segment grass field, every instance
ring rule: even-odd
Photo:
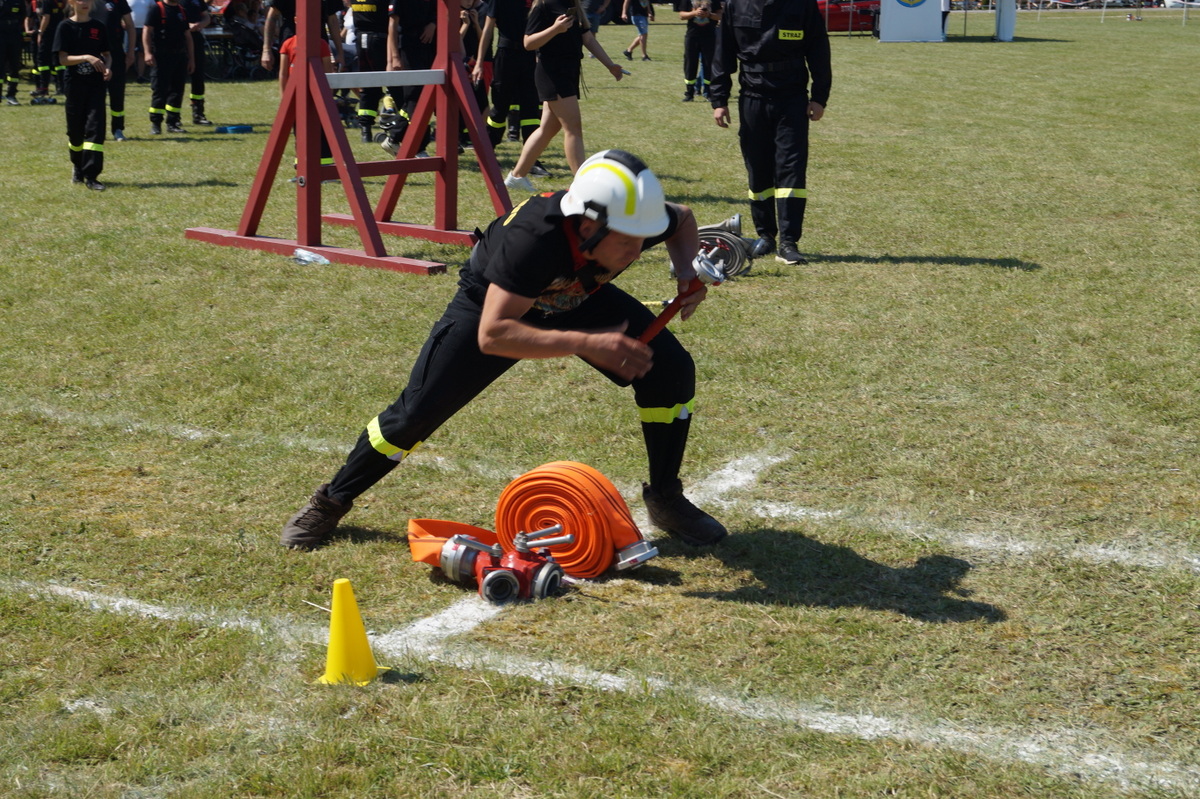
[[[1177,11],[1144,11],[1136,24],[1113,12],[1021,12],[1014,43],[992,43],[989,14],[952,15],[947,44],[881,44],[867,36],[834,37],[834,97],[814,133],[805,268],[766,263],[714,291],[697,317],[672,327],[695,355],[702,380],[684,484],[732,533],[720,547],[697,551],[657,538],[662,555],[642,569],[542,602],[494,609],[412,561],[404,538],[408,518],[431,517],[487,526],[507,481],[549,460],[588,462],[621,488],[640,522],[643,455],[631,397],[572,360],[523,363],[359,502],[337,541],[310,555],[280,549],[280,524],[338,465],[365,422],[392,400],[456,280],[342,266],[297,266],[285,257],[185,241],[185,227],[236,228],[278,99],[273,83],[210,85],[209,117],[254,133],[147,137],[145,85],[130,89],[128,143],[108,143],[103,195],[70,185],[62,106],[1,108],[5,264],[0,295],[0,797],[1035,797],[1200,796],[1200,515],[1197,275],[1200,100],[1194,66],[1200,27]],[[639,153],[704,223],[748,210],[736,132],[717,130],[705,103],[681,104],[681,28],[661,6],[648,61],[618,85],[586,61],[585,128],[589,152],[614,145]],[[350,578],[378,661],[395,671],[367,687],[322,686],[331,584]],[[648,301],[671,294],[664,253],[652,250],[620,283]],[[492,212],[469,154],[464,156],[460,226],[485,225]],[[293,188],[279,175],[261,232],[294,237]],[[432,178],[410,179],[395,219],[431,224]],[[456,264],[462,248],[389,238],[395,253]],[[545,156],[554,190],[568,184],[560,148]],[[599,40],[618,57],[630,29],[605,27]],[[337,186],[325,186],[326,210],[348,209]],[[329,228],[326,241],[353,246],[353,231]],[[497,153],[506,169],[518,153],[507,143]],[[361,159],[384,154],[354,142]]]

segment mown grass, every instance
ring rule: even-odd
[[[346,535],[316,554],[285,553],[276,544],[280,523],[335,468],[365,421],[394,397],[428,328],[454,290],[455,273],[424,278],[349,267],[300,267],[281,257],[185,241],[184,227],[236,228],[278,95],[273,84],[213,84],[209,106],[217,124],[254,124],[254,134],[148,138],[139,115],[149,93],[132,88],[128,143],[109,143],[103,196],[69,184],[61,107],[3,108],[6,279],[2,283],[0,590],[0,794],[15,796],[1026,796],[1193,795],[1197,789],[1197,572],[1196,378],[1197,96],[1186,66],[1198,34],[1177,12],[1144,12],[1142,23],[1089,12],[1020,14],[1014,43],[991,43],[988,15],[953,16],[946,45],[883,45],[867,37],[834,37],[835,87],[827,118],[814,127],[806,268],[760,263],[750,275],[714,290],[700,315],[674,328],[696,356],[702,382],[685,480],[698,493],[718,470],[748,455],[775,461],[712,507],[733,533],[723,546],[697,553],[661,539],[661,557],[626,580],[601,582],[554,601],[512,608],[454,643],[476,667],[388,653],[399,678],[362,688],[312,686],[324,669],[323,612],[333,579],[350,577],[369,630],[388,633],[470,595],[411,561],[403,536],[410,516],[489,525],[498,494],[512,477],[549,460],[578,459],[603,471],[632,499],[645,467],[630,398],[573,361],[525,363],[463,412],[355,508]],[[589,151],[616,145],[641,154],[705,223],[747,210],[735,132],[717,130],[704,103],[681,104],[680,25],[655,25],[649,61],[617,85],[589,61],[584,118]],[[1074,769],[1048,754],[1025,763],[1005,741],[1181,768],[1171,779],[1122,778],[1083,757]],[[495,667],[495,657],[551,662],[628,677],[630,691],[598,691],[586,679],[546,683]],[[652,250],[621,284],[649,300],[669,295],[665,255]],[[460,225],[486,224],[492,209],[465,157]],[[395,218],[431,223],[432,179],[410,179]],[[293,236],[291,186],[278,176],[262,232]],[[389,238],[394,252],[456,264],[462,249]],[[147,602],[160,612],[110,611],[91,594]],[[855,716],[858,726],[826,732],[802,713]],[[627,44],[627,29],[604,28],[600,41],[614,54]],[[567,185],[561,151],[547,153],[553,189]],[[336,186],[324,187],[328,210],[348,210]],[[706,703],[711,694],[746,703],[740,711]],[[328,242],[353,244],[353,231],[330,228]],[[871,719],[891,720],[892,732],[872,736]]]

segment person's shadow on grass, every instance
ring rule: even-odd
[[[1008,615],[995,605],[968,599],[971,592],[960,585],[972,564],[962,559],[946,555],[925,556],[908,567],[891,567],[871,560],[846,547],[822,543],[797,533],[764,528],[731,535],[710,551],[732,570],[750,571],[752,583],[729,591],[706,591],[686,592],[690,596],[745,603],[838,608],[856,607],[897,612],[922,622],[1002,622]],[[663,555],[694,551],[675,541],[661,540],[656,542]]]

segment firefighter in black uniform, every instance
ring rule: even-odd
[[[697,85],[697,78],[702,58],[706,70],[711,71],[716,42],[716,29],[722,17],[723,0],[676,0],[675,7],[681,19],[687,22],[684,40],[684,54],[683,65],[685,80],[684,102],[692,102],[698,89],[707,97],[707,91]]]
[[[353,17],[359,72],[386,72],[388,65],[388,43],[389,9],[388,0],[355,0],[350,7]],[[372,127],[378,124],[379,107],[385,90],[381,87],[364,87],[360,96],[357,111],[362,143],[373,143]],[[399,97],[399,90],[392,90],[394,97]]]
[[[164,116],[169,133],[185,133],[181,120],[183,93],[189,76],[195,67],[193,38],[190,33],[190,20],[187,9],[177,0],[157,0],[150,7],[143,28],[143,47],[146,65],[151,68],[151,103],[149,114],[152,135],[161,135]]]
[[[213,124],[206,116],[205,109],[206,75],[207,55],[203,30],[209,26],[211,19],[206,0],[180,0],[188,6],[189,29],[193,44],[194,67],[190,75],[191,89],[189,97],[192,114],[192,120],[194,124],[205,126]]]
[[[112,74],[108,84],[108,92],[112,134],[114,141],[126,141],[124,133],[126,85],[128,69],[132,66],[135,55],[135,28],[130,7],[127,0],[96,0],[92,17],[102,23],[108,32]]]
[[[66,7],[66,0],[38,0],[37,55],[35,86],[31,103],[36,104],[54,103],[57,101],[49,94],[49,87],[52,77],[56,85],[58,94],[64,93],[62,82],[65,68],[59,63],[57,54],[53,49],[53,40],[58,26],[65,17]]]
[[[3,80],[5,102],[10,105],[20,105],[17,95],[23,44],[23,34],[29,13],[29,6],[27,0],[0,0],[0,76]]]
[[[458,290],[418,356],[409,383],[396,402],[368,423],[342,468],[286,523],[280,541],[290,548],[313,548],[322,545],[357,497],[381,479],[439,427],[522,359],[578,356],[618,386],[631,386],[640,416],[649,465],[649,480],[642,493],[652,522],[690,546],[718,543],[727,534],[723,526],[684,497],[679,476],[694,407],[695,367],[689,352],[665,329],[645,345],[636,338],[655,318],[651,310],[612,283],[646,248],[664,242],[682,289],[694,278],[699,242],[696,221],[688,207],[665,202],[660,182],[640,160],[624,151],[606,150],[584,161],[567,192],[537,194],[487,226],[461,272]],[[684,301],[683,317],[690,316],[706,293],[702,289]]]
[[[436,51],[435,35],[438,0],[393,0],[388,33],[388,70],[426,70],[432,67]],[[388,129],[387,138],[380,143],[384,150],[393,155],[397,153],[424,87],[419,85],[402,87],[397,97],[396,91],[392,93],[398,116],[397,124]],[[430,137],[427,129],[419,149],[423,151]]]
[[[491,46],[493,32],[499,32],[493,63],[493,73],[491,89],[491,105],[485,121],[493,148],[499,145],[506,129],[506,121],[510,112],[516,108],[520,123],[522,142],[540,125],[541,110],[534,79],[537,56],[536,51],[526,50],[523,44],[529,5],[525,0],[492,0],[490,9],[486,12],[476,60],[477,70],[476,80],[483,76],[481,66],[487,48]]]
[[[755,258],[774,252],[776,234],[780,238],[777,260],[791,264],[806,263],[796,247],[802,233],[807,194],[806,187],[809,123],[822,118],[829,97],[832,79],[828,33],[815,0],[726,0],[710,77],[710,100],[717,126],[728,127],[730,120],[728,106],[734,70],[739,72],[740,145],[748,175],[751,213],[759,238],[752,249]]]
[[[51,48],[65,70],[64,81],[66,97],[65,109],[70,156],[73,167],[73,182],[85,184],[90,190],[103,191],[106,187],[97,180],[103,166],[106,112],[106,96],[105,83],[111,75],[108,33],[104,25],[90,16],[92,0],[69,0],[73,14],[57,26]]]

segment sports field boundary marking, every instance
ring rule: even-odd
[[[1149,546],[1136,547],[1121,543],[1074,545],[1036,542],[999,532],[972,532],[958,531],[907,519],[840,509],[819,509],[788,502],[754,501],[728,496],[751,487],[764,470],[790,459],[792,455],[766,451],[738,457],[689,488],[688,495],[699,505],[747,509],[759,518],[803,522],[848,521],[917,540],[932,541],[986,555],[1027,560],[1048,555],[1087,563],[1156,570],[1179,569],[1200,575],[1200,552],[1175,547],[1167,551]],[[279,447],[321,453],[344,453],[350,444],[313,438],[256,434],[234,434],[184,425],[155,425],[117,414],[89,414],[57,409],[42,403],[13,404],[0,402],[0,414],[28,413],[71,424],[156,434],[190,441],[219,440],[241,447],[257,447],[268,441]],[[411,466],[422,466],[446,472],[467,471],[501,479],[514,479],[520,473],[473,461],[454,460],[418,451],[411,456]],[[640,528],[651,529],[645,511],[638,511],[634,518]]]
[[[1086,782],[1107,782],[1126,790],[1149,788],[1200,792],[1200,769],[1129,753],[1115,742],[1107,752],[1096,746],[1099,739],[1110,737],[1107,731],[1044,728],[1033,734],[973,727],[949,721],[933,723],[862,713],[840,713],[778,697],[738,698],[703,687],[674,684],[660,678],[613,674],[553,661],[534,659],[453,641],[506,610],[473,596],[458,600],[443,611],[373,638],[372,648],[378,658],[414,658],[465,670],[484,670],[554,685],[570,685],[596,690],[625,693],[678,693],[714,710],[750,720],[767,722],[868,741],[887,740],[984,756],[993,761],[1022,763]],[[0,591],[69,600],[98,611],[165,620],[184,620],[221,629],[240,629],[289,641],[324,642],[324,632],[313,625],[297,624],[278,619],[258,620],[215,612],[173,607],[59,585],[0,580]]]

